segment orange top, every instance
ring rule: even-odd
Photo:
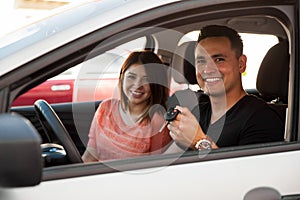
[[[96,112],[90,129],[88,146],[94,148],[97,152],[99,161],[132,157],[162,153],[165,149],[162,147],[166,147],[170,142],[172,140],[169,134],[169,131],[166,126],[160,133],[159,129],[163,126],[164,122],[163,116],[155,113],[151,120],[144,119],[140,122],[130,126],[126,124],[121,117],[119,110],[119,105],[120,101],[115,99],[110,99],[102,102],[99,106]]]

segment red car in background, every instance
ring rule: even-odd
[[[50,103],[79,102],[87,101],[102,100],[114,96],[114,90],[116,92],[119,73],[119,71],[123,62],[124,58],[112,53],[107,52],[101,55],[74,67],[66,71],[55,77],[48,80],[32,89],[20,96],[13,102],[13,106],[18,106],[33,105],[36,100],[43,99]],[[105,69],[99,67],[99,65],[106,65]]]
[[[60,80],[50,79],[49,80],[30,90],[24,94],[20,96],[13,102],[12,106],[18,106],[33,105],[35,101],[39,99],[43,99],[49,102],[49,103],[68,102],[72,102],[73,94],[74,83],[74,79],[64,79]]]

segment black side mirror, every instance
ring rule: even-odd
[[[41,139],[37,131],[29,121],[23,117],[19,115],[15,114],[0,114],[0,183],[0,187],[16,187],[33,186],[39,184],[41,180],[42,174],[43,163],[42,162],[42,154],[40,145],[41,143]]]

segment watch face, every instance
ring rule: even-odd
[[[210,149],[211,146],[209,142],[205,141],[204,141],[201,143],[202,149]]]
[[[205,139],[204,139],[200,141],[199,142],[198,150],[207,149],[212,149],[212,145],[210,141]]]

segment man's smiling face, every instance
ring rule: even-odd
[[[225,37],[209,37],[204,39],[199,42],[196,48],[195,54],[196,60],[196,72],[197,80],[201,88],[205,90],[209,95],[214,96],[218,96],[224,93],[224,88],[226,93],[229,93],[237,89],[240,87],[241,79],[241,74],[244,70],[240,68],[240,62],[236,55],[235,51],[231,48],[231,44],[229,39]]]

